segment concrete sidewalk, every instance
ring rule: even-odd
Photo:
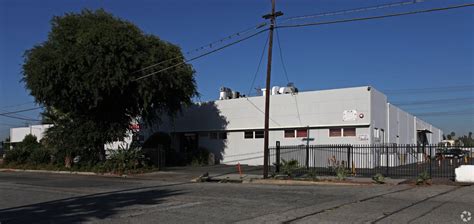
[[[199,177],[204,176],[208,177],[213,180],[217,181],[225,179],[234,180],[241,180],[241,176],[238,170],[237,165],[215,165],[211,166],[190,166],[172,167],[168,167],[163,171],[154,172],[150,173],[142,174],[134,176],[134,177],[141,178],[178,181],[190,181]],[[263,166],[253,166],[241,165],[242,179],[255,178],[259,179],[263,177]]]

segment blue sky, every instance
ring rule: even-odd
[[[301,90],[311,90],[370,85],[382,91],[386,91],[390,101],[400,103],[450,99],[449,104],[440,103],[408,105],[401,107],[414,114],[453,111],[468,111],[459,115],[419,116],[446,131],[464,134],[474,129],[474,45],[474,7],[446,11],[350,23],[278,30],[289,79]],[[270,1],[243,0],[157,1],[146,0],[124,1],[105,0],[101,1],[81,0],[68,1],[50,0],[41,1],[27,0],[0,0],[0,110],[7,111],[34,108],[33,99],[20,81],[24,51],[46,40],[50,27],[49,20],[56,15],[62,15],[67,12],[77,12],[85,8],[93,9],[102,8],[118,17],[131,21],[147,33],[156,35],[163,39],[180,46],[184,52],[262,22],[261,16],[270,10]],[[217,99],[219,87],[224,86],[247,93],[256,70],[259,58],[267,36],[264,34],[193,62],[201,100]],[[288,17],[397,2],[385,0],[277,0],[277,8],[286,14],[278,19],[282,21]],[[304,20],[294,22],[311,22],[380,14],[466,3],[472,1],[459,1],[427,0],[421,3],[368,12]],[[279,57],[277,41],[275,43],[272,85],[287,85]],[[24,121],[0,117],[0,140],[8,135],[9,126],[25,125]],[[263,64],[256,80],[255,87],[264,87],[265,68]],[[21,115],[37,118],[40,111],[30,111]],[[418,89],[413,93],[406,93],[405,89]],[[437,87],[455,87],[446,90]]]

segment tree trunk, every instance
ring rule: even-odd
[[[71,168],[72,166],[72,160],[73,160],[71,155],[66,155],[64,161],[65,159],[64,163],[65,161],[65,167],[67,168]]]
[[[102,162],[104,162],[106,159],[106,155],[105,151],[104,144],[100,144],[98,147],[99,156],[99,160]]]

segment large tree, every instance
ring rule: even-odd
[[[136,80],[137,78],[182,62],[184,58],[179,47],[152,35],[145,34],[134,24],[116,17],[102,10],[93,11],[85,10],[79,13],[71,13],[54,17],[51,22],[52,28],[46,41],[25,52],[23,68],[23,81],[36,101],[60,116],[51,116],[50,120],[57,125],[53,130],[57,139],[63,131],[75,148],[94,148],[103,157],[103,144],[123,138],[132,120],[139,117],[149,122],[156,120],[158,114],[166,113],[173,116],[183,105],[191,103],[192,97],[197,95],[193,68],[188,64],[183,64],[153,75],[144,79]],[[159,65],[145,70],[140,69],[162,61]]]

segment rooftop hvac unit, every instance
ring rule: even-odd
[[[219,100],[224,100],[231,99],[232,97],[232,90],[229,88],[225,87],[221,87],[220,90]]]
[[[272,87],[271,91],[271,95],[275,95],[279,94],[279,91],[280,87],[279,86],[275,86],[273,87]]]

